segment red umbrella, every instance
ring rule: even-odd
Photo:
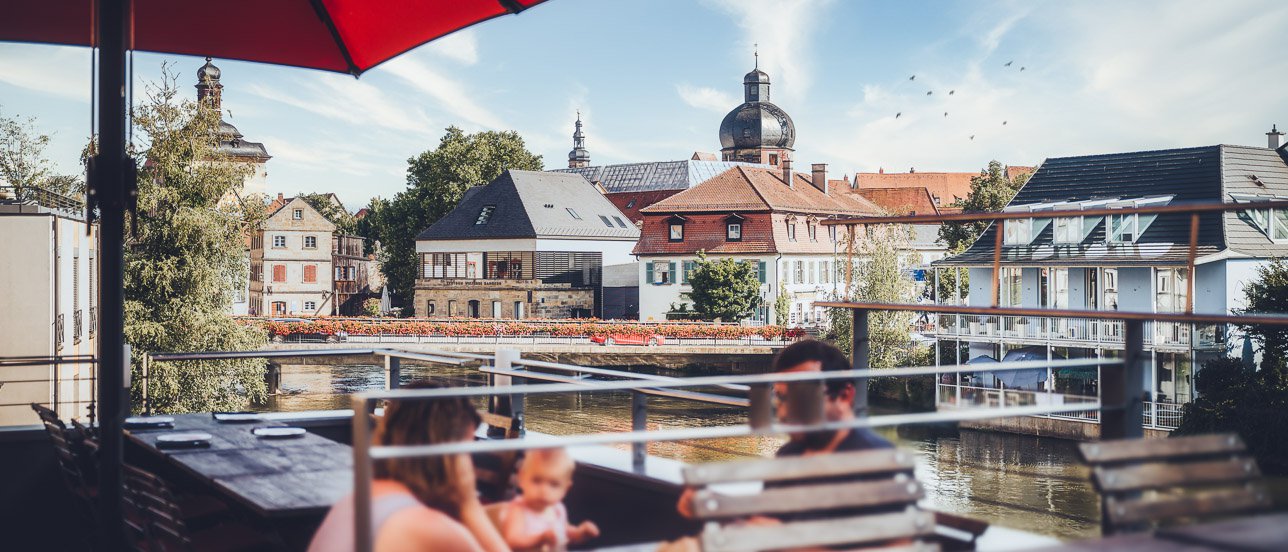
[[[0,0],[0,40],[90,46],[98,48],[99,153],[92,160],[88,183],[90,204],[100,212],[100,280],[98,363],[99,394],[97,403],[100,434],[99,522],[104,529],[121,526],[122,420],[128,409],[129,352],[124,343],[123,298],[123,267],[124,215],[135,189],[134,162],[126,155],[126,52],[132,50],[217,57],[358,74],[410,49],[470,25],[508,13],[517,13],[545,0],[221,0],[215,3],[178,0]],[[370,528],[361,514],[357,520],[358,548],[370,549]],[[103,550],[123,549],[122,535],[103,530]]]
[[[133,38],[125,41],[132,50],[224,58],[319,69],[356,75],[413,48],[460,29],[502,15],[519,12],[545,0],[223,0],[214,3],[165,0],[133,0]],[[95,0],[0,0],[0,40],[95,46]]]

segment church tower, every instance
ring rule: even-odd
[[[758,53],[754,70],[744,75],[744,103],[733,110],[722,120],[719,133],[723,160],[756,163],[778,166],[789,161],[794,148],[795,128],[791,119],[781,108],[770,102],[770,79],[768,74],[758,69]]]
[[[220,112],[219,128],[220,140],[217,150],[230,162],[251,164],[252,170],[244,181],[243,193],[267,193],[267,176],[266,163],[271,158],[263,143],[253,142],[245,139],[244,135],[233,125],[222,119],[221,103],[223,86],[220,81],[222,71],[213,64],[211,58],[207,57],[206,63],[198,69],[196,86],[198,102]]]
[[[590,166],[590,156],[584,145],[584,135],[579,111],[578,110],[575,125],[575,131],[573,135],[573,148],[568,155],[568,168],[580,168]]]
[[[195,86],[198,92],[198,102],[207,103],[216,110],[221,110],[221,92],[223,87],[220,81],[221,73],[220,69],[212,64],[212,58],[207,57],[205,65],[199,68],[197,75],[198,81]]]

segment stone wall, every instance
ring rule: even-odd
[[[475,282],[459,280],[418,280],[414,293],[416,316],[451,317],[470,317],[470,301],[478,301],[478,318],[494,318],[494,302],[499,302],[500,319],[529,318],[571,318],[577,309],[584,313],[594,312],[594,289],[573,288],[566,284],[545,284],[535,281],[512,281],[490,280]],[[515,302],[522,304],[522,316],[516,316]]]
[[[960,428],[987,430],[1046,437],[1051,437],[1081,441],[1090,441],[1099,440],[1101,425],[1074,420],[1043,418],[1031,416],[961,421]],[[1170,432],[1153,429],[1144,429],[1145,438],[1166,438]]]

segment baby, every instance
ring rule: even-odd
[[[501,516],[501,532],[508,545],[516,551],[529,550],[562,550],[569,544],[577,544],[599,536],[599,528],[592,522],[587,520],[576,526],[569,525],[565,507],[562,502],[571,485],[575,463],[563,448],[529,450],[518,474],[518,486],[522,494],[507,504]]]

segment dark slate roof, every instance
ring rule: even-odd
[[[636,163],[553,170],[549,172],[574,173],[580,174],[590,181],[600,183],[608,193],[635,192],[669,190],[684,190],[702,183],[729,169],[739,165],[754,166],[763,166],[754,164],[737,162],[694,160],[668,161]]]
[[[635,241],[639,236],[639,229],[591,184],[579,175],[563,173],[509,170],[488,184],[468,189],[455,209],[418,235],[417,240],[454,240],[520,238],[560,238]],[[494,207],[486,224],[475,224],[486,206]],[[569,211],[570,207],[580,218],[574,218]],[[601,216],[613,223],[610,229]],[[616,222],[622,220],[625,227]]]
[[[1201,202],[1232,201],[1225,189],[1233,181],[1241,185],[1250,181],[1244,173],[1251,170],[1262,171],[1288,195],[1288,168],[1282,155],[1268,149],[1237,146],[1207,146],[1191,148],[1047,159],[1009,204],[1015,206],[1052,202],[1142,198],[1173,195],[1170,205]],[[1080,244],[1052,245],[1053,226],[1049,225],[1027,246],[1005,246],[1000,259],[1005,264],[1088,266],[1186,264],[1188,250],[1189,214],[1158,215],[1134,244],[1105,244],[1105,218],[1100,217],[1096,226]],[[1254,252],[1248,246],[1258,241],[1242,229],[1235,230],[1236,222],[1262,237],[1255,250],[1265,251],[1271,243],[1269,238],[1235,216],[1213,213],[1201,215],[1197,254],[1200,258],[1226,250],[1226,234],[1232,236],[1231,247]],[[995,223],[965,252],[937,264],[978,266],[992,264]]]

